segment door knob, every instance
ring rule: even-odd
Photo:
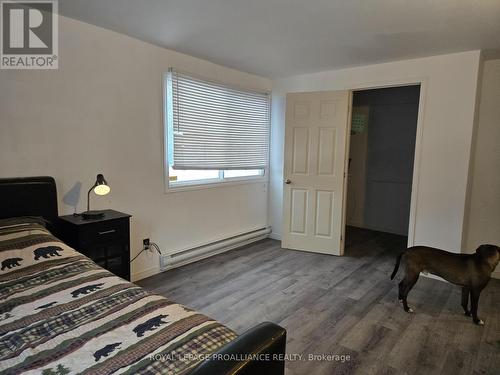
[[[285,179],[284,182],[286,184],[291,184],[291,180],[289,179]]]

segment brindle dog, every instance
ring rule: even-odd
[[[429,272],[457,285],[462,286],[462,306],[466,316],[472,316],[475,324],[484,325],[483,321],[477,316],[478,305],[480,294],[490,280],[492,273],[500,260],[500,247],[486,244],[478,247],[474,254],[455,254],[434,248],[422,246],[411,247],[399,254],[391,279],[394,279],[399,267],[402,257],[405,264],[405,276],[399,284],[399,298],[406,312],[414,312],[407,304],[407,297],[409,292],[418,280],[420,272]],[[471,300],[471,310],[468,309],[469,293]]]

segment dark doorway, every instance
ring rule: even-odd
[[[357,91],[353,93],[353,101],[348,178],[346,224],[346,253],[352,243],[357,243],[373,231],[393,234],[401,243],[401,236],[408,237],[408,232],[417,123],[418,117],[420,85]]]

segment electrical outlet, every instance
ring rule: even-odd
[[[145,238],[144,240],[143,238],[143,250],[150,250],[150,240],[149,238]]]

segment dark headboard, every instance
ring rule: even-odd
[[[55,181],[52,177],[42,176],[39,177],[0,178],[0,219],[21,216],[39,216],[43,217],[51,223],[56,225],[58,216],[57,195],[57,191]]]

